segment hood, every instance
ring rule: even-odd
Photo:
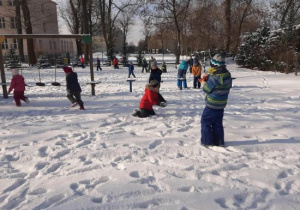
[[[19,75],[19,70],[17,69],[13,69],[11,70],[12,76]]]

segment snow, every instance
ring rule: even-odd
[[[62,86],[50,86],[54,79],[54,69],[41,69],[41,80],[46,86],[34,86],[39,81],[37,69],[26,69],[22,71],[28,85],[26,94],[30,99],[30,104],[23,103],[21,107],[15,107],[12,95],[7,99],[0,98],[1,129],[0,136],[0,209],[132,209],[271,209],[300,209],[300,89],[298,76],[271,72],[253,71],[237,67],[228,60],[228,68],[235,78],[224,117],[225,137],[225,148],[218,147],[206,148],[200,145],[200,120],[204,105],[205,94],[199,89],[186,89],[181,91],[176,88],[176,70],[173,65],[168,64],[168,72],[162,75],[161,93],[168,102],[167,108],[155,107],[156,116],[144,119],[132,117],[130,112],[139,105],[149,73],[141,73],[141,68],[136,66],[134,71],[138,78],[133,84],[133,92],[129,92],[129,85],[126,80],[128,72],[125,66],[116,71],[109,67],[103,67],[103,71],[95,71],[95,81],[101,81],[96,87],[96,96],[91,96],[91,86],[86,84],[90,81],[89,69],[75,68],[83,89],[82,98],[85,103],[86,110],[82,111],[72,107],[66,96],[64,74],[61,69],[57,69],[57,80]],[[192,87],[192,76],[187,74],[188,86]],[[10,81],[10,73],[6,72],[7,81]]]

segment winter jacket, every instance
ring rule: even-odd
[[[145,90],[145,92],[140,102],[140,104],[139,108],[142,109],[153,110],[152,106],[155,105],[157,105],[159,103],[158,98],[158,93],[154,91],[151,90],[149,85],[146,85]]]
[[[162,72],[161,69],[157,68],[155,69],[151,69],[149,80],[149,82],[152,80],[157,80],[160,84],[161,80],[161,76]]]
[[[81,88],[78,81],[77,74],[78,73],[72,72],[66,74],[67,90],[71,92],[81,92]]]
[[[118,59],[116,58],[113,59],[113,63],[114,67],[116,65],[118,65]]]
[[[226,106],[229,93],[232,86],[232,80],[230,72],[226,69],[226,66],[221,66],[217,68],[210,68],[213,69],[209,71],[212,73],[208,75],[208,78],[206,82],[203,86],[203,91],[207,94],[205,99],[206,103],[206,106],[213,109],[224,109]]]
[[[201,73],[202,69],[200,63],[198,66],[194,65],[193,64],[192,70],[192,74],[196,77],[201,76]]]
[[[161,67],[162,72],[167,72],[167,68],[166,65],[162,65],[162,69]]]
[[[21,75],[14,75],[12,79],[11,80],[11,84],[9,88],[8,93],[10,93],[14,88],[14,91],[25,91],[25,84],[24,77]]]
[[[183,60],[180,64],[178,68],[178,76],[179,78],[183,78],[186,73],[187,69],[188,69],[188,65],[187,61]]]
[[[142,65],[143,67],[147,67],[148,65],[147,61],[145,57],[143,57],[142,61]]]

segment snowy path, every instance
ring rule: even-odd
[[[224,123],[226,139],[226,148],[213,147],[208,149],[200,145],[200,119],[204,104],[204,93],[197,89],[177,90],[175,83],[176,72],[170,65],[168,73],[164,74],[161,92],[169,104],[166,108],[155,107],[157,116],[145,119],[139,119],[131,116],[132,109],[137,108],[149,74],[140,74],[140,68],[136,68],[137,81],[133,83],[133,93],[129,92],[126,69],[110,70],[106,67],[103,72],[95,72],[96,79],[103,82],[96,86],[96,96],[90,96],[90,86],[83,85],[83,98],[86,108],[85,112],[69,107],[69,103],[65,97],[65,87],[55,87],[48,85],[44,87],[29,87],[26,92],[31,100],[30,104],[15,109],[12,98],[0,100],[1,127],[0,132],[0,209],[165,209],[300,209],[300,96],[299,77],[271,72],[257,72],[238,68],[234,65],[228,65],[235,80],[231,92],[228,106],[225,111]],[[42,81],[49,84],[53,81],[53,69],[44,70]],[[23,71],[29,85],[37,82],[36,72]],[[77,69],[81,84],[89,81],[88,70]],[[64,83],[63,75],[60,70],[58,82]],[[188,74],[189,88],[192,84],[192,77]]]

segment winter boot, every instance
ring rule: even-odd
[[[74,107],[78,105],[78,102],[73,102],[75,103],[72,103],[71,107]]]
[[[81,104],[79,109],[81,110],[85,110],[84,106],[82,105],[84,104]]]

